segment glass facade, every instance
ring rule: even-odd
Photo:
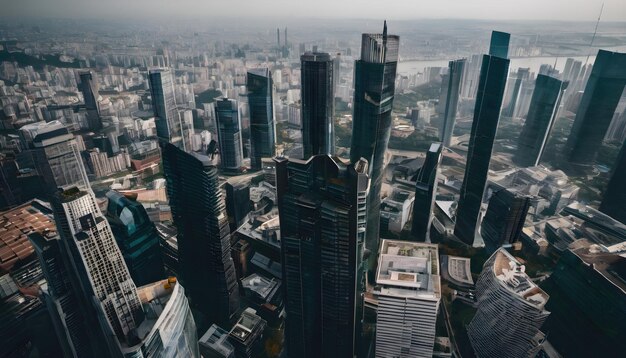
[[[162,140],[176,145],[181,148],[185,148],[185,142],[183,139],[183,125],[176,105],[176,101],[174,89],[174,79],[170,70],[166,69],[149,70],[150,95],[151,93],[153,111],[156,118],[155,121],[157,136]]]
[[[599,210],[626,225],[626,142],[622,147],[612,170],[611,178],[604,193],[602,201]]]
[[[481,233],[487,249],[490,253],[494,251],[504,244],[511,244],[519,240],[523,228],[530,203],[529,198],[525,196],[519,195],[503,188],[494,192],[490,198],[487,210],[481,226]]]
[[[334,83],[334,62],[328,53],[307,52],[301,56],[301,104],[302,136],[305,160],[314,155],[321,154],[328,154],[333,155],[335,151],[334,134]]]
[[[248,99],[250,115],[250,124],[251,152],[250,157],[252,169],[257,170],[262,169],[262,158],[272,158],[275,154],[275,130],[273,100],[273,83],[270,70],[266,68],[250,69],[247,74],[247,83]]]
[[[454,60],[449,62],[448,84],[446,89],[447,93],[445,97],[446,100],[443,114],[444,116],[442,128],[440,137],[444,146],[449,148],[455,122],[457,111],[458,101],[460,93],[460,87],[463,82],[463,77],[466,61],[465,59]]]
[[[480,78],[468,150],[465,173],[461,189],[459,202],[456,213],[456,224],[454,230],[454,235],[468,245],[472,245],[477,234],[477,229],[481,208],[482,200],[487,179],[489,166],[495,137],[508,73],[509,63],[508,59],[488,55],[484,55],[480,74]]]
[[[217,124],[217,130],[220,154],[221,166],[224,170],[238,172],[243,166],[243,153],[241,129],[241,123],[239,113],[238,105],[237,101],[225,98],[216,102],[215,107],[215,112]]]
[[[413,206],[413,215],[411,233],[415,240],[423,242],[430,242],[430,226],[432,221],[433,209],[437,188],[437,171],[442,155],[442,145],[439,143],[432,143],[426,155],[426,158],[422,167],[418,172],[416,180],[415,195]]]

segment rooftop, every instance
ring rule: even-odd
[[[495,255],[495,260],[492,268],[497,279],[500,280],[502,285],[510,291],[530,304],[538,308],[542,309],[550,297],[544,291],[535,284],[525,272],[525,266],[523,265],[503,248],[499,248],[493,255]]]
[[[437,245],[424,243],[390,240],[382,240],[376,279],[376,283],[380,292],[384,294],[402,296],[440,298],[440,283],[438,253]]]
[[[596,271],[612,284],[618,288],[626,295],[626,255],[620,255],[616,253],[606,252],[597,245],[587,240],[582,239],[575,242],[570,245],[571,252],[575,255],[585,264],[589,266]]]

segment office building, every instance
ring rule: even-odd
[[[473,349],[477,357],[534,357],[545,337],[539,329],[550,313],[545,308],[549,296],[528,277],[523,266],[510,254],[504,249],[500,247],[485,263],[476,285],[477,303],[477,310],[472,320],[467,327],[467,333]]]
[[[229,341],[229,332],[218,326],[213,324],[199,340],[199,347],[203,358],[235,358],[235,351],[233,346]]]
[[[389,240],[382,240],[376,278],[376,285],[373,292],[378,300],[376,335],[376,357],[395,357],[404,358],[415,357],[432,358],[435,340],[436,322],[441,295],[438,249],[436,244],[419,243]]]
[[[222,190],[218,177],[218,169],[209,157],[193,153],[187,153],[167,142],[164,146],[163,155],[164,171],[167,182],[167,190],[173,221],[178,230],[177,234],[179,278],[188,293],[198,326],[204,329],[215,323],[227,327],[239,307],[237,282],[235,269],[231,256],[230,232]]]
[[[186,149],[185,143],[183,124],[177,107],[174,89],[174,79],[171,70],[167,69],[154,69],[149,71],[150,92],[152,101],[152,106],[155,118],[156,132],[160,140],[171,143],[180,148]]]
[[[626,148],[626,144],[623,144],[621,149],[613,166],[610,180],[604,192],[601,204],[599,208],[600,211],[610,216],[616,220],[626,225]]]
[[[409,219],[414,200],[414,193],[397,188],[393,188],[391,194],[382,200],[381,204],[380,223],[381,232],[392,232],[398,234],[402,231]]]
[[[508,54],[510,38],[510,34],[505,32],[496,31],[492,31],[489,50],[489,56],[500,57],[498,58],[506,59],[508,58]]]
[[[243,311],[239,319],[229,333],[229,340],[234,348],[234,358],[253,358],[261,356],[261,351],[263,350],[262,339],[263,333],[267,322],[257,315],[255,310],[251,308],[248,308]]]
[[[528,79],[530,68],[519,68],[516,73],[515,78],[512,84],[510,91],[510,97],[507,105],[503,108],[502,113],[502,117],[508,117],[512,118],[514,116],[516,107],[520,93],[523,81]]]
[[[363,312],[362,297],[364,290],[364,267],[362,257],[366,223],[366,196],[368,184],[367,163],[364,159],[348,165],[334,157],[319,154],[306,161],[294,159],[276,159],[276,175],[280,221],[282,277],[286,316],[285,327],[285,346],[289,355],[294,357],[355,356],[359,347],[358,341],[361,330],[360,324]]]
[[[334,132],[334,63],[329,53],[307,52],[301,56],[301,104],[302,136],[305,160],[314,155],[323,154],[333,155],[335,153]]]
[[[23,126],[20,130],[20,134],[24,151],[17,156],[20,169],[30,168],[40,177],[42,188],[48,195],[52,195],[59,188],[68,188],[74,186],[87,187],[89,182],[85,170],[76,139],[61,122],[55,120],[50,122],[40,122]]]
[[[258,170],[262,169],[262,158],[272,158],[275,154],[275,130],[273,100],[273,84],[270,70],[266,68],[257,68],[248,71],[246,85],[248,93],[248,99],[250,118],[250,137],[251,151],[250,156],[252,170]]]
[[[493,145],[495,138],[509,66],[509,59],[492,55],[484,55],[480,74],[480,78],[469,143],[465,173],[461,189],[460,197],[456,213],[456,220],[454,235],[468,245],[472,245],[478,232],[477,228],[481,209],[481,205],[489,168]],[[492,49],[494,49],[494,42],[503,35],[495,32],[492,38]],[[502,54],[502,48],[498,53]]]
[[[164,268],[161,252],[158,232],[141,203],[136,201],[136,195],[124,195],[116,191],[111,190],[105,194],[108,200],[106,216],[130,274],[135,284],[141,286],[161,280],[165,277]]]
[[[241,129],[241,123],[239,115],[238,102],[224,98],[215,102],[215,117],[216,119],[220,158],[220,165],[223,170],[231,172],[240,172],[243,166],[243,151]]]
[[[79,74],[80,81],[77,88],[82,92],[85,107],[87,111],[87,116],[88,126],[90,130],[98,130],[102,128],[101,116],[100,108],[98,86],[98,82],[92,71],[89,70],[85,71],[80,71]]]
[[[250,198],[250,188],[251,184],[248,179],[231,178],[231,179],[224,184],[226,195],[226,210],[228,215],[230,226],[235,230],[242,225],[251,209]]]
[[[436,196],[437,188],[437,172],[442,156],[442,143],[432,143],[426,155],[426,158],[422,166],[417,173],[415,187],[415,198],[413,208],[413,214],[411,232],[414,239],[421,242],[430,242],[430,228],[433,216],[433,208]]]
[[[520,237],[530,205],[530,198],[526,196],[516,193],[515,191],[503,188],[499,188],[492,193],[485,216],[482,222],[481,228],[481,232],[486,248],[489,252],[493,252],[503,245],[511,244],[518,241]]]
[[[570,163],[582,165],[593,165],[598,151],[602,143],[626,84],[626,54],[622,53],[599,50],[588,80],[569,136],[565,148],[565,156]]]
[[[623,328],[626,317],[626,274],[624,270],[626,259],[623,254],[601,250],[592,242],[583,239],[571,244],[563,253],[557,263],[553,273],[546,283],[542,284],[551,297],[546,307],[552,312],[545,323],[544,328],[552,345],[565,357],[620,357],[626,349],[626,332]]]
[[[387,34],[387,27],[385,22],[382,34],[362,34],[361,58],[355,62],[354,83],[354,101],[352,139],[350,155],[351,162],[356,163],[361,157],[368,161],[368,175],[370,179],[370,187],[367,200],[367,214],[366,247],[371,253],[368,264],[370,271],[374,268],[379,247],[380,197],[383,178],[384,164],[384,155],[387,149],[392,121],[391,115],[395,89],[395,81],[398,56],[399,36]]]
[[[537,77],[529,109],[524,126],[518,140],[518,149],[512,160],[520,167],[530,167],[539,165],[546,144],[551,130],[557,115],[563,94],[568,85],[568,82],[563,82],[555,78],[540,74]]]
[[[446,99],[443,110],[443,120],[440,138],[444,146],[449,147],[452,135],[456,117],[459,97],[460,95],[461,85],[463,82],[463,76],[466,63],[466,58],[453,61],[449,61],[446,92]]]

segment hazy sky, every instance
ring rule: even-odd
[[[203,17],[225,16],[230,17],[314,17],[392,19],[446,18],[521,20],[579,20],[596,21],[602,2],[605,4],[602,19],[606,21],[626,21],[626,0],[0,0],[0,16],[66,17],[111,17],[136,18],[148,16]]]

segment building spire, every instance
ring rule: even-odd
[[[386,42],[387,36],[387,24],[385,19],[384,21],[383,32],[383,36],[384,42]]]
[[[386,20],[384,20],[383,33],[382,32],[383,42],[383,63],[387,62],[386,61],[387,40],[387,27]]]

